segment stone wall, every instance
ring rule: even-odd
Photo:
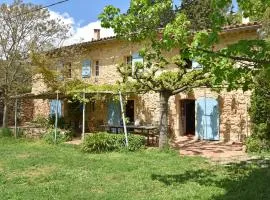
[[[23,125],[33,119],[34,105],[33,100],[29,99],[18,99],[17,110],[17,121],[18,125]],[[8,114],[7,112],[8,118],[8,125],[10,126],[14,126],[15,122],[15,99],[11,99],[8,106]],[[4,108],[3,103],[1,100],[0,105],[0,110],[1,108],[0,116],[1,114],[0,119],[1,119],[0,124],[2,127],[3,108]]]
[[[49,115],[50,109],[49,100],[36,99],[32,101],[34,102],[34,108],[33,117],[34,119],[38,117],[48,117]]]
[[[244,138],[250,134],[250,119],[248,114],[248,110],[250,99],[251,92],[244,92],[240,90],[229,92],[224,90],[219,93],[212,91],[208,88],[196,88],[193,92],[189,93],[183,93],[173,96],[169,100],[170,104],[169,119],[169,123],[173,130],[175,136],[180,136],[184,134],[183,131],[181,114],[180,105],[180,100],[191,99],[195,100],[201,97],[210,97],[218,100],[219,105],[220,121],[219,120],[220,125],[219,129],[220,135],[220,139],[224,141],[243,141]]]
[[[220,107],[220,131],[222,140],[229,140],[238,141],[243,139],[243,137],[249,133],[249,120],[247,112],[246,112],[250,94],[239,91],[229,92],[223,91],[219,94],[211,91],[208,89],[195,89],[192,94],[187,94],[183,93],[173,96],[169,100],[170,105],[169,116],[169,122],[171,129],[176,136],[181,135],[183,131],[181,125],[181,117],[179,101],[185,99],[196,99],[205,95],[211,97],[218,99]],[[71,63],[72,71],[72,79],[77,78],[81,78],[82,61],[89,58],[92,62],[92,76],[89,78],[84,80],[89,83],[96,84],[114,84],[122,78],[117,71],[117,65],[125,61],[125,57],[131,55],[139,50],[142,44],[130,43],[114,39],[112,40],[90,43],[85,52],[76,52],[67,58],[59,58],[59,60],[64,60]],[[159,120],[159,94],[155,93],[148,93],[143,95],[134,95],[128,98],[135,100],[135,120],[139,120],[145,124],[156,124]],[[237,30],[221,34],[219,43],[214,46],[214,49],[217,50],[245,38],[254,39],[258,36],[256,30],[248,30],[244,31],[238,30]],[[89,124],[97,124],[102,122],[100,121],[106,122],[107,114],[107,110],[106,103],[97,101],[94,112],[88,104],[86,108],[87,109],[86,118],[89,122]],[[34,100],[34,117],[41,115],[48,116],[49,112],[49,104],[48,100]],[[34,82],[32,92],[36,94],[48,90],[39,78],[38,81]],[[94,65],[97,60],[99,61],[99,77],[95,76]],[[167,70],[173,70],[176,68],[172,65],[168,66]],[[174,54],[174,50],[173,52],[168,52],[168,57]]]

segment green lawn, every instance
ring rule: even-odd
[[[130,153],[88,154],[83,153],[77,148],[65,145],[55,146],[46,145],[39,142],[31,142],[9,139],[0,138],[0,199],[23,199],[28,200],[33,199],[37,200],[46,199],[117,199],[126,199],[130,200],[135,199],[151,199],[155,200],[160,199],[164,200],[173,199],[196,199],[214,199],[218,200],[225,199],[249,200],[270,199],[270,166],[263,168],[253,164],[243,165],[232,165],[228,167],[212,164],[202,158],[190,157],[180,157],[176,152],[163,152],[153,149],[144,150],[140,152]]]

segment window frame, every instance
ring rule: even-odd
[[[97,60],[95,62],[95,77],[99,77],[100,75],[100,62],[101,61]]]

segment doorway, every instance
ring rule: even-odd
[[[186,100],[182,100],[180,101],[181,109],[181,119],[182,131],[182,135],[195,135],[195,100],[187,99]]]
[[[129,123],[134,123],[134,113],[135,115],[134,110],[134,100],[127,100],[126,109],[126,113],[125,113],[127,118],[129,119]]]

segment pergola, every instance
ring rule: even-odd
[[[15,137],[17,137],[17,115],[18,103],[18,99],[51,99],[61,100],[68,99],[72,98],[72,95],[65,94],[61,93],[58,91],[54,92],[45,92],[37,94],[31,93],[26,93],[12,96],[11,99],[15,99],[15,126]],[[85,91],[87,92],[82,92],[83,96],[84,99],[88,98],[93,97],[93,95],[101,94],[106,95],[108,94],[113,95],[119,95],[120,101],[121,111],[124,128],[124,130],[126,141],[126,145],[128,146],[127,130],[126,126],[124,108],[123,110],[123,105],[122,94],[120,90],[118,93],[111,91]],[[85,106],[86,104],[84,100],[83,105],[83,112],[82,133],[82,140],[84,139],[85,135]],[[58,123],[58,119],[57,112],[58,108],[56,108],[55,117],[55,142],[56,140],[57,129]]]

